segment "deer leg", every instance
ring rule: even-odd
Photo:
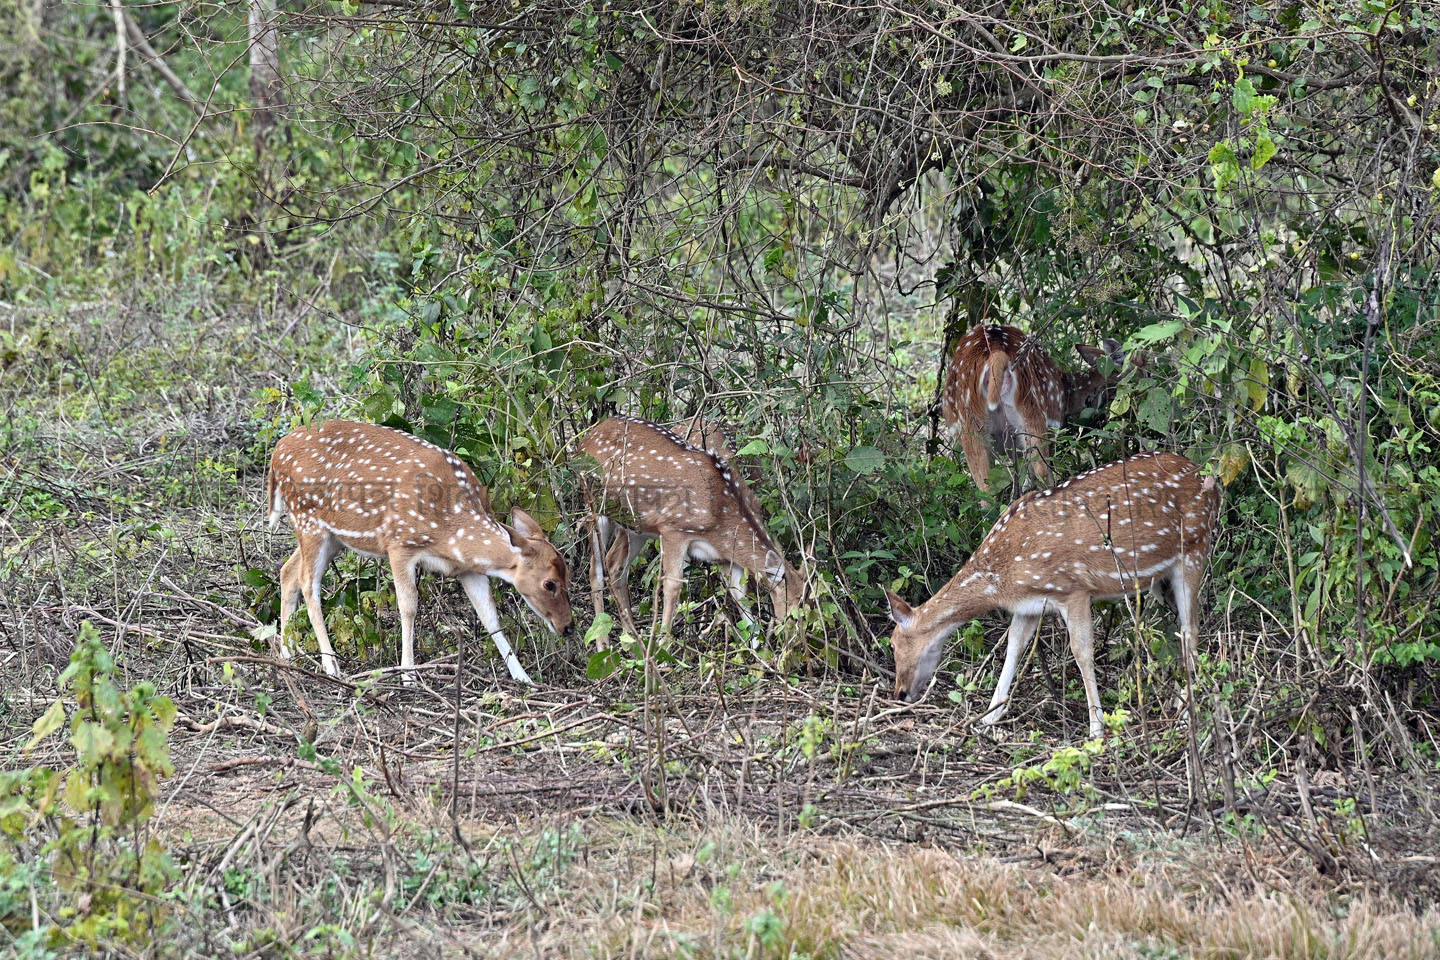
[[[662,570],[662,584],[663,596],[661,630],[662,635],[671,632],[678,602],[683,589],[688,547],[688,543],[685,539],[677,537],[662,537],[660,546]]]
[[[1060,608],[1066,623],[1072,651],[1080,671],[1086,693],[1089,718],[1089,732],[1092,739],[1103,737],[1103,724],[1094,666],[1093,622],[1089,596],[1081,594],[1067,598]]]
[[[323,575],[339,545],[327,534],[322,537],[309,537],[301,539],[297,552],[301,555],[297,574],[309,617],[320,649],[322,669],[328,676],[340,676],[337,660],[326,629],[321,601]]]
[[[281,657],[286,660],[293,660],[293,653],[287,640],[286,625],[298,607],[304,596],[302,584],[303,572],[302,553],[298,546],[281,567],[279,578],[279,588],[281,605],[280,618],[279,644]]]
[[[989,438],[986,432],[969,424],[964,424],[959,431],[961,445],[969,470],[976,485],[982,492],[989,492],[989,475],[991,467],[991,454]]]
[[[596,618],[604,612],[604,600],[603,595],[605,576],[605,543],[610,530],[610,520],[595,514],[591,519],[589,534],[592,552],[592,563],[590,573],[592,593],[592,600]]]
[[[632,636],[639,637],[639,632],[634,620],[629,589],[629,577],[633,561],[643,547],[645,539],[641,534],[622,528],[608,551],[604,562],[612,593],[615,597],[622,628]]]
[[[482,624],[495,644],[512,678],[522,684],[533,685],[533,681],[520,663],[509,642],[502,632],[496,607],[493,600],[489,577],[482,574],[467,574],[459,578]]]
[[[1020,658],[1029,644],[1041,619],[1041,614],[1017,614],[1012,619],[1007,636],[1007,645],[1004,665],[990,704],[980,723],[987,726],[996,723],[1007,711],[1009,694]]]
[[[758,624],[748,606],[748,600],[743,585],[743,580],[746,569],[737,563],[727,563],[723,574],[727,589],[738,608],[742,619],[752,630],[750,645],[752,650],[758,649],[760,642],[758,632]]]
[[[1198,638],[1196,598],[1203,577],[1205,557],[1183,553],[1170,578],[1177,614],[1182,663],[1185,685],[1183,694],[1186,713],[1193,711],[1193,684],[1195,675]],[[1192,712],[1190,719],[1192,724],[1196,721]]]
[[[401,620],[402,637],[400,666],[402,682],[408,685],[415,683],[413,671],[415,665],[414,654],[414,637],[416,616],[418,611],[418,586],[414,564],[401,554],[392,552],[389,557],[394,579],[397,605]]]
[[[748,598],[743,585],[744,576],[746,572],[745,568],[735,563],[727,563],[723,573],[727,590],[739,608],[741,617],[747,624],[754,626],[756,621],[748,606]]]
[[[1178,621],[1183,665],[1188,682],[1195,666],[1198,636],[1196,608],[1196,596],[1203,576],[1204,558],[1184,554],[1176,566],[1170,579]]]

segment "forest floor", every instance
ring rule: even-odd
[[[379,621],[393,640],[385,572],[346,607],[353,631],[336,630],[349,672],[342,682],[272,658],[263,621],[273,616],[273,588],[246,572],[272,570],[294,545],[289,530],[264,528],[264,390],[306,378],[319,393],[337,395],[348,335],[315,317],[242,317],[199,295],[160,314],[102,302],[63,312],[0,310],[0,634],[0,726],[9,768],[35,762],[63,768],[69,746],[57,736],[22,757],[34,721],[49,707],[81,621],[99,626],[124,685],[150,679],[180,708],[154,829],[181,869],[167,954],[203,956],[950,957],[1440,957],[1440,827],[1430,780],[1399,733],[1361,767],[1314,753],[1254,718],[1209,719],[1192,739],[1175,710],[1149,711],[1093,756],[1078,749],[1084,708],[1035,677],[1016,691],[1021,701],[991,736],[971,730],[982,691],[901,708],[873,676],[811,680],[776,676],[743,648],[726,653],[723,608],[707,601],[689,613],[718,653],[682,656],[653,676],[648,696],[639,668],[588,682],[584,651],[542,633],[513,597],[501,603],[537,687],[519,689],[485,653],[459,590],[433,578],[426,585],[419,631],[423,682],[407,689],[374,665],[394,662],[395,648],[363,628],[380,592]],[[573,600],[582,625],[590,609],[581,572]],[[345,560],[351,581],[364,582],[374,570]],[[456,644],[469,656],[456,683]]]

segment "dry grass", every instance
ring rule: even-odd
[[[695,957],[1003,957],[1010,960],[1094,957],[1318,958],[1396,960],[1434,958],[1440,950],[1440,909],[1416,914],[1365,896],[1336,905],[1311,891],[1266,889],[1220,879],[1244,873],[1237,851],[1193,850],[1160,863],[1150,854],[1110,861],[1101,872],[1081,873],[1047,864],[1029,866],[944,850],[799,836],[780,840],[733,825],[692,835],[668,836],[631,836],[603,854],[592,849],[588,869],[571,876],[563,904],[546,917],[546,933],[530,943],[544,955],[584,957],[669,956],[678,952]]]

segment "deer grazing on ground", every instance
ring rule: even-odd
[[[567,636],[573,632],[566,563],[531,516],[517,507],[508,526],[494,517],[487,492],[468,465],[447,450],[400,431],[371,424],[334,420],[298,430],[279,440],[272,455],[266,489],[272,529],[288,509],[299,545],[280,570],[282,656],[291,657],[284,628],[302,595],[319,645],[323,670],[333,677],[340,672],[326,629],[320,600],[323,574],[342,547],[388,559],[393,572],[402,633],[401,668],[406,682],[413,682],[415,621],[418,605],[417,571],[423,569],[458,578],[515,681],[532,682],[502,632],[489,580],[496,577],[513,585],[533,611],[555,632]]]
[[[1102,348],[1077,344],[1077,350],[1091,368],[1079,373],[1063,372],[1036,339],[1011,326],[983,325],[969,330],[960,340],[947,367],[941,407],[947,434],[958,437],[976,486],[988,492],[992,441],[997,452],[1019,449],[1032,464],[1038,479],[1044,484],[1049,477],[1047,429],[1059,427],[1086,408],[1098,405],[1115,380],[1126,359],[1117,340],[1105,339]],[[1108,357],[1114,369],[1102,374],[1101,362]]]
[[[592,595],[597,617],[603,610],[603,589],[607,578],[615,597],[622,626],[636,636],[628,589],[629,565],[647,539],[660,540],[663,593],[661,632],[671,630],[688,560],[723,564],[727,586],[748,621],[741,582],[747,570],[768,589],[778,619],[802,600],[803,576],[788,563],[768,535],[757,502],[725,455],[729,449],[715,424],[699,420],[690,427],[691,442],[662,426],[631,417],[613,417],[593,427],[579,442],[579,450],[596,461],[599,474],[586,480],[595,521],[592,525]]]
[[[891,636],[896,666],[896,696],[910,703],[922,696],[936,671],[946,638],[972,619],[997,608],[1011,613],[1004,665],[983,724],[994,724],[1005,712],[1017,665],[1045,612],[1057,612],[1063,617],[1086,691],[1091,738],[1103,734],[1099,698],[1095,677],[1091,603],[1094,599],[1117,599],[1169,580],[1179,620],[1182,657],[1189,677],[1197,641],[1197,598],[1218,521],[1220,494],[1213,477],[1203,477],[1197,464],[1173,453],[1150,453],[1088,471],[1043,492],[1032,491],[1017,499],[999,518],[964,567],[927,602],[915,610],[888,589],[891,614],[898,627]]]

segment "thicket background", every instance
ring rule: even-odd
[[[0,343],[7,397],[45,396],[77,416],[127,415],[127,400],[185,357],[162,349],[98,394],[85,358],[102,340],[123,354],[126,335],[82,306],[120,302],[214,348],[218,316],[288,317],[282,325],[191,371],[188,439],[158,426],[139,456],[224,433],[226,453],[167,480],[203,508],[209,475],[258,484],[272,442],[302,420],[341,414],[395,425],[461,451],[504,507],[523,506],[540,516],[584,584],[581,505],[565,451],[581,430],[612,411],[666,420],[703,412],[731,426],[790,559],[808,558],[828,589],[814,657],[782,657],[779,669],[848,681],[889,660],[882,585],[920,601],[954,573],[1019,484],[982,497],[937,432],[937,381],[954,340],[975,322],[1010,322],[1036,334],[1072,369],[1073,345],[1113,335],[1148,358],[1103,411],[1056,436],[1053,470],[1061,477],[1139,450],[1174,449],[1211,466],[1225,484],[1224,529],[1211,563],[1202,624],[1204,716],[1241,717],[1235,754],[1263,773],[1294,750],[1328,764],[1368,763],[1379,748],[1396,770],[1434,777],[1440,627],[1434,523],[1440,502],[1440,224],[1440,11],[1431,3],[1371,0],[1050,4],[733,2],[471,3],[466,0],[110,4],[0,0],[0,165]],[[48,535],[104,501],[138,528],[155,519],[143,493],[120,505],[100,480],[81,491],[48,477],[46,416],[18,401],[0,432],[0,456],[13,464],[1,579],[15,611],[69,570],[114,564],[114,555],[62,558]],[[1150,682],[1174,682],[1172,620],[1147,610],[1140,619],[1112,615],[1105,686],[1115,706],[1166,713]],[[343,563],[350,654],[385,659],[386,576]],[[964,635],[938,688],[974,708],[993,678],[995,625]],[[251,613],[273,617],[273,573],[266,557],[230,558]],[[537,637],[552,682],[583,683],[586,656]],[[60,307],[86,319],[76,327],[43,321]]]

